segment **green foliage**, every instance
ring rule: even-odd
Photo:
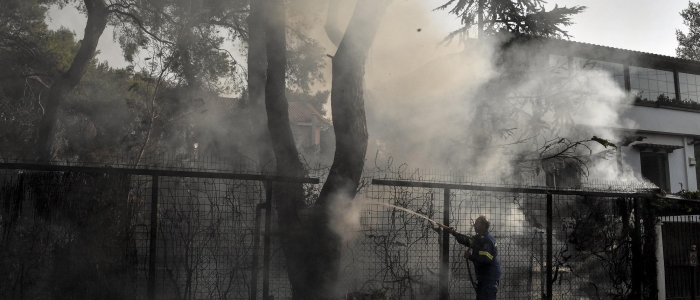
[[[694,60],[700,60],[700,4],[688,1],[688,8],[681,11],[680,15],[682,16],[684,25],[688,26],[688,34],[683,33],[681,30],[676,29],[676,37],[679,44],[676,49],[677,57]]]
[[[110,149],[115,150],[120,149],[125,136],[136,129],[134,124],[139,121],[134,111],[130,110],[127,102],[137,98],[143,100],[146,96],[129,87],[143,83],[139,78],[124,70],[112,69],[107,63],[93,63],[87,71],[80,85],[69,95],[62,109],[60,132],[58,137],[61,141],[63,156],[78,156],[87,160],[99,159],[108,154]]]
[[[117,0],[110,8],[116,10],[109,23],[116,27],[116,36],[123,48],[125,56],[132,64],[125,69],[117,69],[93,59],[80,83],[67,97],[59,111],[55,137],[58,158],[102,161],[121,151],[143,152],[166,148],[173,152],[191,148],[195,144],[203,145],[203,132],[210,134],[213,121],[195,119],[205,110],[204,103],[223,93],[230,94],[240,89],[244,75],[235,58],[226,48],[227,39],[236,43],[247,42],[248,1],[219,0],[196,3],[189,1],[153,1]],[[32,147],[36,127],[43,114],[49,89],[55,79],[68,69],[80,45],[73,33],[66,29],[48,30],[45,20],[49,5],[75,3],[81,11],[85,9],[81,1],[65,0],[9,0],[0,2],[0,119],[0,156],[21,155]],[[325,83],[322,72],[326,57],[320,44],[303,33],[306,25],[299,11],[292,9],[292,27],[288,32],[289,64],[287,73],[291,100],[310,102],[322,115],[329,91],[313,92],[315,83]],[[222,132],[246,130],[238,122],[234,129],[220,123],[215,137],[208,137],[216,142]]]
[[[114,153],[132,149],[140,149],[148,132],[164,137],[175,135],[165,132],[172,132],[174,116],[182,115],[182,105],[174,107],[179,101],[165,101],[178,94],[173,85],[157,74],[135,73],[128,69],[114,69],[93,59],[87,69],[81,83],[69,94],[60,110],[55,138],[58,158],[104,161]],[[66,29],[48,30],[44,20],[47,1],[10,1],[1,3],[7,10],[0,11],[5,31],[0,31],[8,39],[0,39],[0,142],[3,146],[0,150],[0,157],[22,155],[33,143],[32,138],[43,113],[48,91],[54,79],[68,69],[79,47],[74,34]],[[159,118],[151,118],[157,109]],[[148,130],[156,126],[158,131]]]
[[[700,200],[700,191],[697,190],[695,191],[686,190],[682,190],[673,194],[683,197],[687,199],[698,200]]]
[[[68,70],[79,47],[79,43],[75,42],[75,34],[67,29],[63,28],[56,31],[50,31],[43,46],[45,50],[45,54],[44,54],[49,61],[48,63],[55,69],[54,72],[64,72]]]
[[[44,22],[49,4],[62,4],[64,1],[53,1],[33,0],[27,1],[9,0],[0,2],[0,144],[6,145],[0,155],[8,155],[4,152],[11,148],[21,151],[26,149],[31,143],[36,123],[43,113],[43,102],[48,96],[48,89],[53,82],[53,78],[68,69],[79,46],[74,39],[74,34],[66,29],[49,30]]]
[[[28,37],[30,32],[38,32],[46,30],[46,25],[43,20],[48,9],[46,4],[51,1],[33,0],[5,0],[0,3],[0,19],[4,21],[0,23],[0,34],[17,37]]]
[[[326,64],[324,59],[328,59],[325,55],[325,49],[315,40],[297,31],[293,31],[293,33],[288,34],[287,53],[287,84],[293,89],[305,93],[310,93],[312,86],[316,83],[324,84],[323,70]]]
[[[483,2],[483,8],[484,32],[489,33],[499,32],[504,30],[517,35],[531,35],[547,37],[570,37],[562,27],[572,25],[571,16],[582,12],[587,8],[583,6],[562,7],[556,6],[551,10],[547,11],[544,6],[546,2],[542,0],[524,0],[520,1],[506,0],[449,0],[435,10],[448,10],[460,19],[462,27],[449,35],[446,39],[451,39],[456,36],[465,34],[470,28],[478,23],[479,7],[479,1]]]
[[[651,200],[650,204],[659,215],[681,215],[698,214],[700,211],[700,203],[696,200],[700,200],[700,191],[692,191],[683,189],[675,193],[672,194],[684,198],[683,200],[664,198],[656,198]],[[658,193],[663,196],[665,196],[666,192],[659,189]],[[683,201],[685,200],[691,200],[689,201]]]
[[[662,93],[658,96],[656,100],[651,100],[642,97],[641,93],[640,93],[634,97],[634,102],[646,106],[652,106],[656,107],[665,106],[669,106],[683,108],[700,110],[700,103],[693,101],[689,99],[678,99],[675,97],[670,97]]]
[[[74,35],[66,29],[60,29],[56,31],[48,30],[44,20],[47,10],[46,4],[50,1],[13,1],[4,1],[0,6],[0,55],[0,84],[4,84],[7,80],[20,79],[29,74],[41,74],[47,76],[52,76],[67,69],[79,45],[74,40]]]
[[[208,1],[204,3],[194,3],[182,0],[174,1],[137,1],[125,0],[122,6],[118,7],[115,16],[116,33],[126,59],[132,63],[145,62],[151,59],[155,59],[154,55],[162,59],[161,63],[167,68],[166,72],[175,76],[173,79],[193,88],[214,91],[221,91],[220,80],[238,76],[238,63],[224,47],[226,32],[232,41],[245,37],[247,32],[244,27],[247,5],[247,1]],[[139,59],[140,55],[147,55]]]

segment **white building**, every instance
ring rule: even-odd
[[[626,109],[622,117],[632,119],[636,124],[636,128],[615,128],[625,133],[626,138],[617,142],[627,164],[631,166],[635,173],[641,175],[665,190],[675,192],[682,189],[697,190],[699,186],[700,172],[696,165],[696,157],[700,157],[700,62],[653,54],[582,43],[559,40],[550,41],[550,53],[559,56],[566,56],[570,61],[585,60],[595,62],[597,68],[609,72],[615,82],[626,91],[635,97],[634,105]]]

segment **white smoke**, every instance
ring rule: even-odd
[[[354,200],[347,197],[337,196],[330,203],[329,209],[330,221],[329,226],[337,235],[341,237],[344,244],[356,238],[361,229],[360,221],[362,212],[365,207],[361,195],[357,195]]]
[[[567,65],[562,69],[546,53],[562,43],[543,44],[536,42],[513,46],[508,55],[515,56],[534,51],[540,53],[539,60],[519,69],[525,74],[515,79],[509,79],[503,68],[499,51],[502,39],[463,40],[441,45],[449,31],[443,20],[451,17],[440,11],[434,12],[422,0],[394,1],[388,8],[374,41],[366,68],[366,108],[370,138],[366,167],[371,167],[376,155],[381,162],[392,158],[394,165],[407,164],[411,167],[425,167],[457,170],[475,174],[492,174],[512,168],[512,161],[522,153],[535,152],[548,141],[565,137],[572,142],[591,139],[594,135],[615,143],[623,138],[618,128],[634,129],[634,121],[620,117],[632,100],[609,72],[596,67],[580,67],[575,64]],[[576,153],[585,156],[593,154],[585,166],[590,179],[623,181],[638,182],[624,161],[622,154],[595,142],[589,142]],[[331,210],[338,221],[332,225],[341,235],[359,228],[359,219],[363,208],[359,200],[338,199]],[[499,126],[513,130],[502,136],[491,136],[485,145],[474,145],[480,140],[476,133],[486,124],[479,123],[481,105],[493,101],[496,112],[490,112],[503,118]],[[533,133],[532,120],[535,116],[541,120],[544,128]],[[538,111],[544,107],[535,101],[536,96],[550,101],[545,111]],[[348,16],[353,6],[347,5],[341,15]],[[496,89],[485,86],[494,82],[504,84]],[[470,164],[469,158],[478,157],[478,164]],[[512,101],[503,97],[525,99]]]
[[[462,49],[449,48],[451,53],[445,54],[446,48],[425,47],[425,38],[397,40],[402,35],[380,30],[372,52],[374,58],[368,66],[367,79],[368,93],[366,104],[370,142],[368,157],[373,159],[377,154],[381,161],[391,156],[395,164],[407,163],[412,167],[425,167],[459,170],[474,174],[494,173],[511,167],[513,160],[523,153],[536,151],[549,141],[565,137],[572,142],[588,140],[595,136],[608,140],[614,143],[622,139],[620,128],[635,129],[634,121],[620,117],[632,100],[614,80],[611,73],[592,67],[559,70],[548,61],[547,51],[555,52],[556,43],[542,45],[542,41],[512,47],[509,56],[516,56],[528,52],[539,52],[540,62],[534,61],[527,67],[519,66],[524,75],[512,80],[501,66],[499,50],[501,39],[468,40],[461,45]],[[590,152],[579,154],[598,156],[588,167],[589,176],[601,179],[621,179],[621,169],[630,169],[618,166],[618,157],[607,155],[609,164],[602,162],[606,156],[602,152],[614,152],[595,142],[587,142]],[[410,28],[414,19],[422,19],[402,14],[402,18],[394,19],[389,15],[384,20],[389,28]],[[485,141],[477,133],[495,118],[483,119],[485,114],[498,116],[498,126],[509,131],[502,134],[491,129]],[[447,34],[443,32],[432,37],[433,46]],[[534,119],[542,120],[541,129],[532,129]],[[492,111],[485,111],[479,109],[485,105]],[[486,85],[498,85],[495,89]],[[476,156],[478,164],[472,163]]]

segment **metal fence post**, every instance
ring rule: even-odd
[[[697,256],[696,247],[695,245],[691,245],[691,249],[689,253],[689,267],[691,271],[691,280],[690,289],[691,297],[690,295],[691,300],[695,300],[696,298],[697,291],[696,286],[697,279],[696,274]]]
[[[642,216],[641,207],[641,198],[633,198],[633,208],[634,226],[632,232],[631,244],[632,260],[632,291],[630,297],[632,299],[643,299],[644,268],[643,246],[642,235],[642,224],[641,220]]]
[[[263,282],[262,299],[267,300],[269,297],[269,285],[270,267],[271,245],[271,236],[272,192],[272,181],[267,181],[266,187],[265,220],[264,244],[263,257]]]
[[[691,266],[691,282],[690,287],[691,295],[690,299],[692,300],[696,300],[697,289],[696,288],[696,268],[695,266]]]
[[[150,233],[149,266],[147,289],[147,295],[149,300],[155,299],[156,256],[157,254],[157,233],[158,211],[158,183],[159,179],[157,174],[152,176],[151,203]]]
[[[696,298],[697,290],[695,286],[695,282],[697,279],[694,266],[691,266],[690,269],[690,282],[691,280],[690,287],[690,300],[695,300]]]
[[[266,203],[259,203],[256,207],[255,224],[253,236],[254,240],[253,244],[252,265],[251,283],[250,300],[256,300],[257,296],[258,262],[259,252],[258,252],[260,240],[260,225],[261,211],[266,205]]]
[[[546,295],[546,299],[552,299],[552,293],[553,277],[552,273],[553,263],[552,238],[552,230],[553,208],[552,210],[553,203],[552,194],[547,192],[547,226],[546,230],[547,238],[547,254],[546,252],[547,260],[547,278],[546,287],[547,291]]]
[[[449,300],[449,277],[450,265],[449,267],[450,259],[450,240],[449,238],[450,234],[444,229],[443,233],[441,257],[439,289],[439,300]],[[443,224],[448,227],[450,223],[449,212],[450,214],[450,194],[451,190],[445,187],[444,192],[443,215]]]

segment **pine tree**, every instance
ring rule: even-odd
[[[449,13],[456,15],[460,19],[462,27],[450,33],[446,39],[450,40],[455,37],[464,35],[474,26],[482,26],[480,31],[487,34],[505,31],[518,35],[532,35],[546,37],[570,37],[562,27],[572,25],[571,16],[582,12],[587,8],[583,6],[562,7],[556,6],[548,12],[545,7],[546,2],[542,0],[450,0],[435,9],[437,10],[445,10],[449,9]]]
[[[676,37],[679,44],[676,50],[677,56],[680,58],[695,60],[700,60],[700,4],[698,3],[689,2],[688,8],[681,11],[680,14],[683,18],[684,25],[688,26],[689,31],[687,35],[680,30],[676,30]]]

